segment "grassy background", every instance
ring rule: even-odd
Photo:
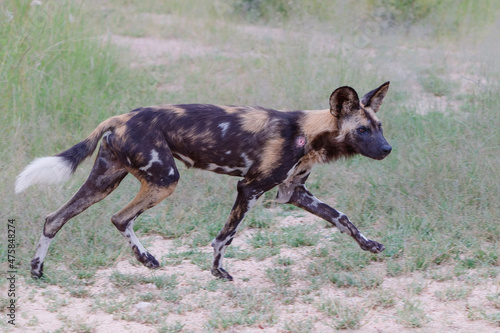
[[[318,288],[325,283],[374,289],[385,277],[363,280],[354,268],[368,268],[373,261],[385,264],[387,276],[399,276],[419,270],[440,281],[475,274],[488,278],[498,275],[500,223],[500,141],[498,33],[500,6],[494,1],[407,1],[399,0],[333,1],[235,0],[215,1],[109,1],[99,2],[47,1],[35,6],[29,1],[0,1],[0,169],[2,220],[16,218],[18,249],[16,256],[22,275],[29,275],[29,263],[46,215],[67,200],[85,180],[92,162],[86,162],[69,182],[60,186],[36,187],[14,197],[13,190],[15,176],[35,157],[53,155],[82,140],[104,119],[142,105],[189,102],[228,104],[249,104],[288,109],[325,109],[330,92],[340,85],[351,85],[361,94],[390,79],[391,89],[380,115],[394,152],[382,163],[361,157],[315,168],[308,186],[315,194],[347,214],[364,233],[386,245],[386,251],[377,256],[362,252],[344,235],[333,234],[333,241],[319,244],[319,235],[309,235],[306,229],[276,227],[279,217],[300,212],[288,207],[278,213],[265,208],[275,193],[266,195],[248,217],[244,225],[260,230],[251,241],[255,253],[229,252],[233,256],[266,258],[276,255],[281,247],[317,246],[305,279]],[[210,264],[210,258],[199,254],[198,248],[207,245],[220,229],[234,200],[236,179],[192,170],[181,169],[182,179],[173,197],[140,217],[135,226],[139,234],[154,234],[177,239],[194,250],[185,256]],[[46,265],[47,281],[64,285],[63,276],[74,275],[90,279],[98,268],[112,266],[122,256],[128,256],[130,251],[109,220],[138,191],[138,183],[129,176],[111,196],[71,221],[58,235],[49,252]],[[182,54],[158,62],[154,55],[138,57],[125,48],[110,43],[114,35],[179,40],[192,44],[196,54]],[[277,286],[287,287],[290,271],[283,267],[266,273]],[[346,308],[326,300],[318,306],[331,315]],[[402,310],[401,318],[407,316],[404,311],[418,313],[418,306],[410,302]],[[0,262],[6,263],[6,246],[0,246]],[[307,322],[288,330],[307,331]],[[213,327],[233,326],[213,320]]]

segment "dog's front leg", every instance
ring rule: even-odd
[[[346,215],[336,210],[318,199],[306,189],[304,185],[295,186],[288,202],[309,212],[320,217],[336,226],[342,233],[347,232],[359,245],[363,250],[372,252],[373,253],[381,253],[385,248],[383,245],[364,236],[350,221]]]
[[[243,180],[238,183],[238,194],[235,203],[223,228],[211,244],[214,249],[214,256],[213,265],[211,271],[214,276],[226,280],[232,281],[233,279],[231,275],[225,270],[223,268],[222,262],[226,249],[231,243],[237,231],[238,226],[249,211],[264,192],[256,189]]]

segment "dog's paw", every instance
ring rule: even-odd
[[[159,267],[160,265],[156,258],[148,252],[147,252],[143,255],[143,259],[145,256],[145,260],[143,261],[141,261],[145,266],[151,269],[154,269]]]
[[[233,281],[233,277],[226,271],[222,268],[215,268],[215,267],[211,269],[211,273],[216,277],[223,280],[229,281]]]
[[[361,244],[360,245],[361,249],[365,251],[368,251],[375,254],[380,253],[385,250],[385,246],[384,245],[372,240],[367,240]]]
[[[40,258],[38,257],[34,258],[33,258],[31,262],[31,275],[33,279],[38,279],[42,277],[43,275],[43,263],[44,262],[40,263]]]
[[[138,250],[137,246],[134,246],[133,249],[135,255],[138,261],[142,263],[145,266],[151,269],[154,269],[159,267],[160,265],[156,258],[148,252],[143,253]]]

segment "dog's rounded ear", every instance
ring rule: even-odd
[[[342,115],[346,115],[355,110],[359,110],[360,106],[358,94],[356,92],[353,88],[346,86],[336,89],[330,96],[330,111],[332,115],[338,118]]]

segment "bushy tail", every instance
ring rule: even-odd
[[[85,140],[62,152],[54,156],[38,158],[34,160],[17,176],[15,188],[15,193],[20,193],[30,186],[36,184],[49,184],[67,181],[81,163],[94,152],[100,139],[106,131],[117,126],[123,122],[123,117],[117,116],[108,119],[100,124]]]

